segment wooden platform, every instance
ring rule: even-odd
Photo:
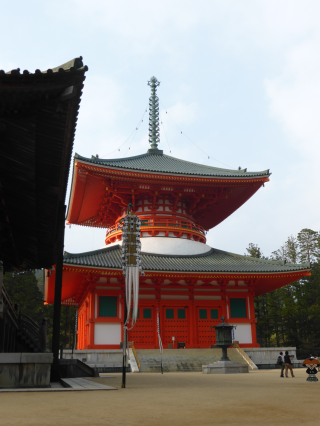
[[[5,392],[57,392],[80,391],[107,390],[117,390],[117,388],[94,382],[85,378],[74,378],[70,379],[61,379],[61,383],[52,383],[50,388],[4,388],[0,389],[0,393]]]
[[[65,379],[61,379],[62,384],[67,388],[72,388],[72,390],[116,390],[116,388],[102,384],[95,382],[92,381],[85,378],[63,378]]]

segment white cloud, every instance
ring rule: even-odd
[[[99,127],[114,125],[121,115],[121,110],[124,104],[123,93],[122,87],[113,79],[107,76],[92,75],[86,82],[80,111],[82,124],[85,126]]]
[[[286,56],[286,62],[285,66],[279,75],[273,79],[265,79],[265,88],[268,99],[270,102],[270,114],[279,121],[288,136],[288,144],[293,145],[312,161],[319,161],[320,147],[319,139],[320,137],[320,83],[319,77],[320,73],[320,60],[319,53],[320,39],[317,33],[312,38],[289,49]],[[311,153],[317,156],[310,158]]]
[[[173,122],[173,124],[179,125],[186,125],[191,123],[195,121],[197,114],[197,103],[186,104],[182,102],[179,102],[165,110],[161,110],[161,115],[166,122],[170,122],[170,118]]]

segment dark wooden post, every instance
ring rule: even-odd
[[[66,206],[64,205],[61,209],[59,216],[58,231],[57,239],[58,237],[57,252],[55,285],[54,304],[53,327],[52,347],[53,357],[53,362],[51,380],[53,381],[57,381],[60,379],[59,370],[59,361],[60,331],[61,305],[62,276],[63,270],[63,262],[64,240],[65,216]]]
[[[3,263],[4,262],[0,261],[0,304],[2,301],[2,293],[3,277]]]
[[[3,274],[3,264],[1,260],[0,262],[0,352],[4,352],[4,308],[2,292]]]

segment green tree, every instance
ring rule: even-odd
[[[257,322],[257,338],[261,346],[296,346],[298,355],[301,359],[311,354],[320,355],[320,257],[319,253],[320,247],[320,236],[318,232],[308,229],[302,229],[296,237],[291,235],[280,249],[273,251],[269,259],[276,260],[282,260],[295,264],[305,262],[311,262],[311,275],[267,294],[255,298],[255,302]],[[248,255],[259,258],[265,258],[257,244],[250,244],[247,250]]]
[[[256,333],[257,331],[257,339],[258,343],[262,346],[270,346],[271,331],[270,324],[270,319],[268,314],[269,308],[268,299],[267,295],[262,295],[255,298],[254,305],[255,303],[255,313],[257,320]],[[257,244],[250,243],[247,249],[247,256],[261,259],[266,259],[263,254],[260,248]]]
[[[8,293],[12,303],[18,305],[20,310],[23,314],[27,315],[40,325],[43,318],[47,320],[47,346],[50,350],[52,347],[53,316],[54,305],[44,305],[43,295],[39,288],[39,282],[34,272],[32,271],[27,271],[22,273],[5,273],[3,281],[4,285]],[[74,340],[75,318],[76,307],[68,306],[62,306],[61,309],[60,332],[60,343],[66,348],[72,348]]]
[[[311,263],[317,261],[319,258],[319,233],[310,229],[305,228],[299,232],[297,238],[299,246],[299,254],[301,262],[307,262]]]
[[[7,273],[4,275],[3,282],[6,289],[13,304],[17,304],[22,312],[30,317],[35,321],[39,323],[44,315],[43,295],[39,289],[37,280],[34,273],[30,271],[19,273]]]
[[[259,258],[264,258],[264,257],[261,251],[260,246],[259,248],[257,244],[250,243],[248,247],[249,248],[246,248],[247,253],[246,255],[250,257]]]

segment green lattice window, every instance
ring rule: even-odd
[[[230,304],[231,318],[245,318],[247,317],[246,300],[245,298],[230,298]]]
[[[178,311],[178,319],[184,319],[186,318],[185,309],[180,309],[176,310]]]
[[[174,309],[166,309],[166,319],[174,319]]]
[[[211,309],[211,319],[218,319],[218,309]]]
[[[99,317],[117,317],[117,297],[115,296],[99,296]]]
[[[152,317],[152,313],[151,308],[147,308],[143,309],[143,318],[146,319],[151,319]]]
[[[207,309],[199,309],[199,319],[207,319]]]

